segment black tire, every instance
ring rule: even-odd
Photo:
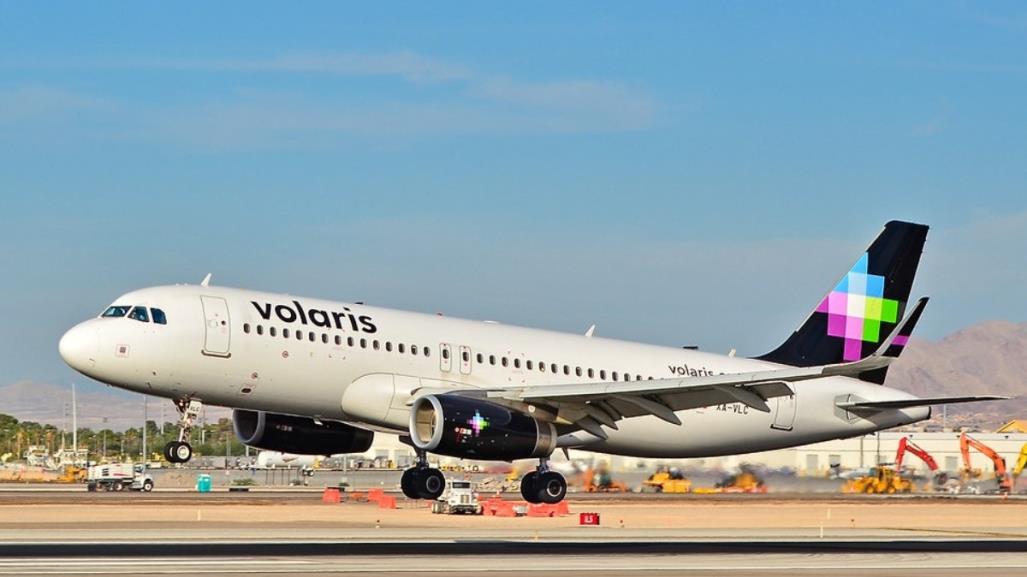
[[[446,485],[444,475],[439,469],[429,468],[421,470],[418,474],[418,483],[417,488],[420,497],[424,499],[436,500],[444,493]]]
[[[117,482],[113,485],[114,491],[118,492],[123,491],[124,488],[124,484],[120,482]]]
[[[192,448],[190,444],[185,442],[176,442],[172,451],[177,463],[184,463],[189,461],[192,456]]]
[[[172,449],[176,442],[169,442],[164,445],[163,451],[163,457],[170,463],[176,462]]]
[[[142,489],[143,492],[151,492],[153,488],[154,484],[151,480],[148,479],[143,482]]]
[[[553,470],[540,475],[536,483],[538,502],[549,504],[556,504],[563,500],[567,491],[567,483],[563,476]]]
[[[419,480],[418,468],[414,467],[405,470],[401,477],[401,490],[406,497],[412,499],[420,499],[421,497],[418,490]]]
[[[538,478],[538,471],[533,471],[522,477],[520,488],[521,495],[524,500],[530,503],[539,503],[538,493],[538,489],[536,485]]]

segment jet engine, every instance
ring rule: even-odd
[[[313,419],[258,411],[235,409],[233,413],[233,428],[240,441],[247,445],[262,449],[287,453],[311,455],[329,455],[341,453],[359,453],[367,451],[371,445],[374,437],[373,432],[360,429],[342,423],[331,421],[317,422]]]
[[[471,459],[512,461],[518,459],[549,456],[556,447],[557,432],[554,424],[540,420],[529,414],[487,401],[452,394],[422,396],[415,400],[412,407],[409,428],[412,443],[419,449],[442,455]]]

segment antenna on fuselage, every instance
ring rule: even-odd
[[[590,338],[592,337],[596,328],[596,324],[592,324],[589,328],[585,333],[585,337]]]
[[[200,284],[200,286],[204,287],[208,287],[212,277],[212,273],[207,273],[207,274],[203,279]]]

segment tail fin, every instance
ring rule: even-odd
[[[929,226],[897,221],[891,221],[835,287],[810,314],[802,325],[780,346],[758,359],[794,366],[817,366],[859,360],[873,353],[900,321],[906,307]],[[884,374],[882,370],[864,374],[863,379],[883,383]],[[901,343],[897,338],[888,352],[897,355],[909,334],[904,334]],[[911,332],[917,318],[911,320],[903,332]]]

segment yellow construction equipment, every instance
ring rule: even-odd
[[[86,481],[88,471],[86,468],[73,465],[65,465],[58,476],[56,480],[57,483],[81,483]]]
[[[627,492],[627,487],[623,482],[614,480],[608,468],[605,463],[601,463],[594,470],[590,468],[585,470],[582,474],[584,488],[586,492]]]
[[[910,493],[913,489],[913,482],[903,477],[889,466],[879,466],[872,469],[872,474],[848,481],[843,488],[844,493],[881,494]]]
[[[676,493],[689,493],[691,490],[691,481],[685,477],[677,468],[671,468],[659,467],[650,477],[643,482],[642,491],[647,492]]]
[[[768,489],[763,479],[753,470],[748,465],[743,465],[739,473],[731,475],[723,479],[712,488],[697,488],[693,490],[694,493],[705,494],[728,493],[767,493]]]

